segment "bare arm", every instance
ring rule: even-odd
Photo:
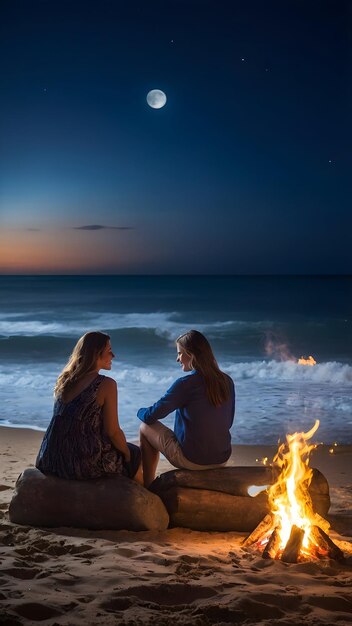
[[[105,390],[103,404],[103,422],[105,431],[115,448],[121,452],[124,456],[126,461],[130,462],[130,453],[124,433],[119,425],[117,407],[118,397],[117,384],[112,378],[107,378],[104,382],[106,387]]]

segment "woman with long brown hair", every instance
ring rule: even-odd
[[[117,385],[115,380],[99,373],[100,369],[110,370],[114,356],[109,335],[98,331],[87,333],[80,338],[75,346],[68,362],[59,376],[54,391],[55,400],[52,420],[45,434],[36,462],[36,467],[45,474],[51,474],[68,479],[83,479],[94,478],[110,474],[121,474],[142,482],[140,449],[133,444],[127,443],[123,432],[119,425],[117,409]]]
[[[235,395],[234,384],[231,378],[220,370],[208,340],[203,334],[195,330],[191,330],[176,339],[177,359],[183,371],[192,373],[176,380],[163,397],[151,407],[139,409],[137,416],[142,422],[140,431],[144,484],[147,488],[154,479],[160,453],[161,451],[171,464],[178,468],[201,470],[225,465],[231,454],[231,440],[230,429],[233,423],[235,407]],[[158,421],[176,410],[174,432]]]

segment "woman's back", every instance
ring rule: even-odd
[[[87,374],[78,380],[74,385],[70,386],[68,390],[66,389],[60,394],[60,398],[64,404],[68,404],[72,402],[77,397],[83,393],[97,378],[97,372],[92,372]],[[106,376],[101,376],[102,380]]]
[[[105,377],[98,374],[85,386],[88,378],[82,380],[62,396],[57,398],[54,405],[53,417],[43,440],[37,459],[36,465],[39,470],[46,474],[54,474],[62,478],[75,479],[81,479],[94,478],[109,473],[120,473],[122,469],[122,456],[111,443],[104,431],[102,409],[97,399],[99,388]]]
[[[189,376],[179,379],[182,385],[186,388],[183,392],[185,400],[176,411],[174,428],[176,436],[186,457],[191,461],[197,464],[220,464],[226,461],[231,453],[231,440],[230,429],[233,424],[235,395],[233,382],[229,377],[229,387],[230,391],[229,398],[219,406],[212,405],[208,399],[204,380],[201,374],[194,372]]]

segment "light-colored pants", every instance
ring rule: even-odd
[[[149,425],[142,423],[141,427],[141,431],[152,447],[162,453],[171,464],[177,468],[181,469],[198,470],[205,470],[225,466],[226,462],[222,464],[208,465],[198,465],[188,460],[183,453],[180,445],[173,431],[158,421],[153,424]]]

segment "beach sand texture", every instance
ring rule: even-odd
[[[328,515],[333,528],[330,536],[344,552],[346,558],[342,563],[329,560],[286,564],[279,561],[264,560],[254,549],[240,547],[245,534],[197,532],[178,528],[162,532],[92,531],[64,528],[47,530],[13,525],[8,520],[8,507],[16,479],[23,469],[33,465],[43,433],[31,430],[0,427],[0,523],[0,624],[15,626],[23,624],[77,625],[81,624],[174,625],[253,624],[291,626],[333,624],[352,624],[352,446],[337,446],[331,454],[326,446],[319,446],[311,455],[311,465],[321,470],[329,481],[332,506]],[[276,447],[234,446],[231,465],[254,465],[265,457],[272,460]],[[167,471],[171,467],[165,462],[161,462],[158,471]]]

